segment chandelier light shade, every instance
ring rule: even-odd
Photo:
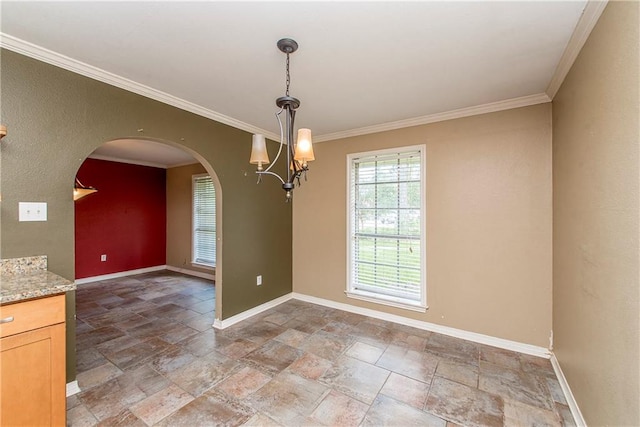
[[[73,193],[73,197],[74,201],[76,201],[84,197],[93,193],[97,192],[98,190],[93,187],[89,187],[85,186],[80,182],[78,178],[76,178]]]
[[[251,156],[250,160],[250,164],[258,164],[257,168],[258,172],[263,170],[263,164],[269,164],[269,160],[267,151],[266,147],[266,143],[264,135],[260,134],[254,134],[253,136]]]
[[[297,144],[296,142],[295,155],[294,160],[302,163],[303,167],[307,167],[307,162],[315,160],[312,143],[311,130],[306,128],[302,128],[298,130]]]
[[[276,99],[276,105],[281,109],[275,114],[280,128],[280,145],[273,162],[264,170],[263,165],[270,163],[267,151],[265,137],[260,134],[253,134],[250,164],[257,164],[258,183],[260,183],[263,175],[272,175],[279,179],[286,194],[286,200],[289,201],[292,197],[292,193],[296,181],[300,186],[300,177],[304,175],[306,181],[306,174],[308,170],[308,162],[315,160],[312,144],[311,129],[300,128],[297,133],[297,144],[293,140],[295,114],[300,105],[300,101],[289,94],[290,80],[289,66],[290,62],[290,55],[298,49],[298,43],[294,40],[286,38],[278,41],[277,46],[286,56],[286,88],[285,95]],[[288,168],[286,177],[282,177],[271,170],[282,154],[283,147],[286,151]],[[284,125],[281,117],[284,112]]]

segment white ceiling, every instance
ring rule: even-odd
[[[278,133],[275,99],[284,94],[284,56],[275,45],[282,36],[296,39],[301,47],[291,58],[291,94],[302,101],[295,124],[313,129],[315,141],[432,121],[457,111],[485,111],[549,101],[572,35],[588,2],[584,1],[562,1],[300,2],[15,2],[1,1],[2,46],[253,132],[262,132],[273,138]]]
[[[199,162],[190,154],[179,148],[162,143],[147,140],[137,139],[119,139],[104,143],[93,152],[89,157],[96,159],[124,162],[161,168],[169,168],[191,164]]]

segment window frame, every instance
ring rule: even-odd
[[[347,154],[346,198],[347,206],[347,280],[345,293],[347,297],[374,303],[413,311],[424,312],[428,309],[427,296],[426,229],[426,144],[422,144]],[[351,179],[355,160],[379,156],[387,156],[392,153],[401,156],[405,153],[419,151],[420,161],[420,244],[421,251],[420,256],[420,301],[373,292],[355,288],[354,280],[354,228],[352,211],[354,210],[352,190],[355,186]]]
[[[215,184],[212,177],[208,173],[192,174],[191,207],[192,212],[191,219],[191,265],[196,267],[213,270],[217,267],[215,258],[212,263],[203,262],[197,260],[196,241],[196,206],[195,200],[196,194],[196,181],[201,178],[209,178],[211,181],[214,194],[214,220],[215,224],[214,239],[216,257],[217,259],[218,229],[218,220],[217,216],[218,204],[218,198],[216,193]]]

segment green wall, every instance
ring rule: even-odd
[[[216,281],[221,290],[222,310],[217,316],[224,319],[292,291],[291,204],[284,203],[284,193],[277,181],[267,179],[257,186],[252,164],[248,165],[251,143],[251,134],[199,116],[6,50],[1,50],[1,123],[8,127],[8,135],[0,143],[0,186],[1,192],[0,259],[47,254],[50,270],[68,279],[74,280],[74,208],[72,189],[76,172],[87,156],[104,142],[119,138],[141,137],[166,142],[188,150],[218,177],[221,188],[222,220],[222,258]],[[48,222],[17,222],[19,201],[48,202]],[[75,323],[69,321],[67,331],[67,381],[75,379]],[[73,320],[75,313],[75,294],[67,295],[68,319]],[[257,274],[263,274],[264,286],[255,287]]]

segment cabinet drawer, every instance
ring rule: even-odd
[[[40,299],[0,306],[0,337],[4,337],[47,326],[65,322],[65,298],[64,294]]]

